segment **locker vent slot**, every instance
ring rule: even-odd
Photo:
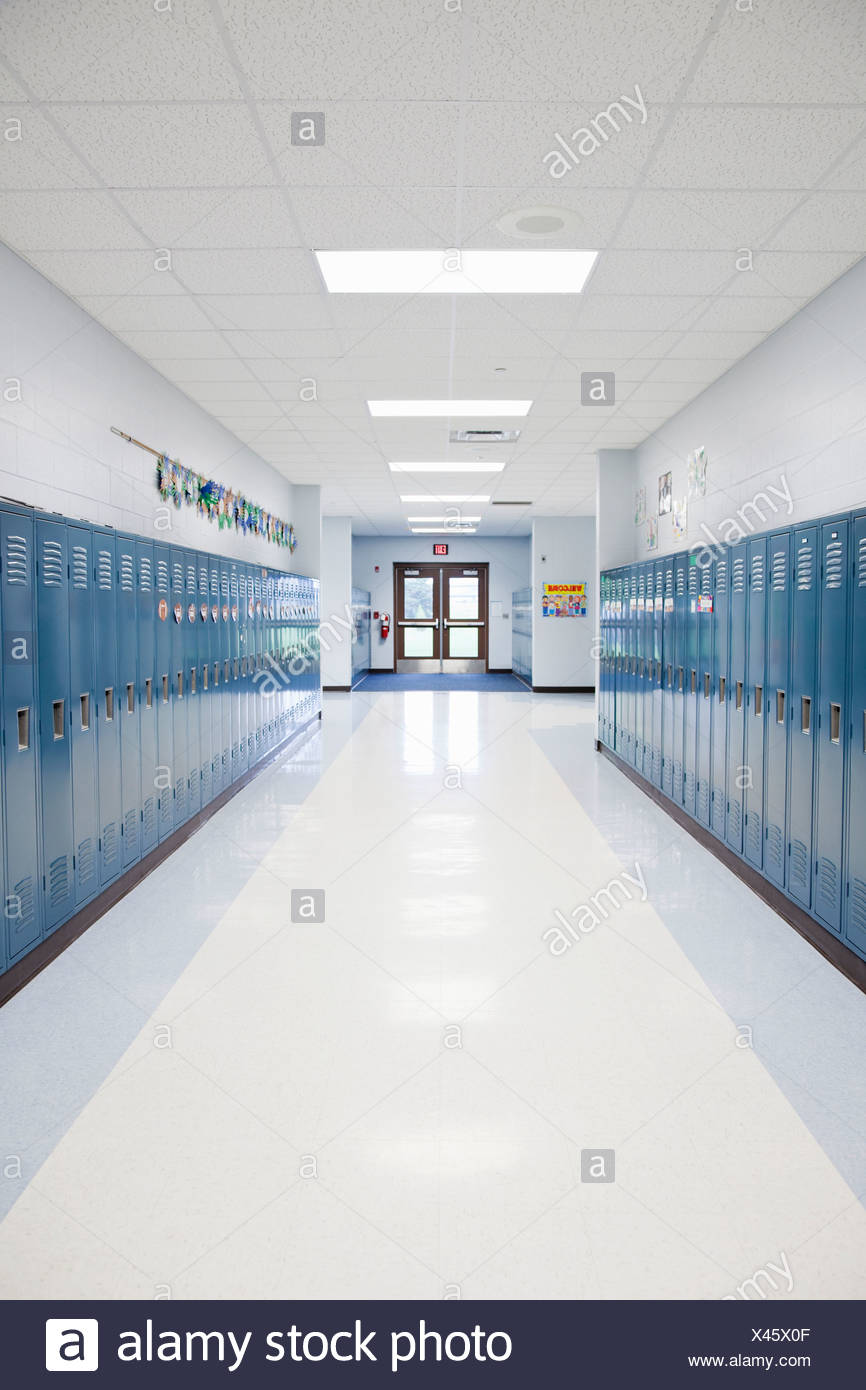
[[[124,837],[128,845],[137,845],[138,812],[134,809],[128,811],[124,817],[124,824],[123,831]]]
[[[89,570],[87,549],[83,546],[72,545],[72,585],[74,589],[87,590],[89,586]]]
[[[151,592],[153,585],[153,578],[152,561],[150,557],[144,553],[139,556],[139,585],[142,592]]]
[[[682,596],[685,592],[685,579],[684,572],[680,567],[676,572],[676,594]]]
[[[723,557],[718,557],[716,564],[716,588],[719,593],[727,592],[727,559]]]
[[[773,551],[771,573],[771,587],[773,592],[782,592],[786,589],[787,575],[787,557],[784,550]]]
[[[162,674],[162,703],[167,705],[169,702],[169,678],[167,674]]]
[[[833,861],[826,857],[821,857],[818,866],[818,902],[823,905],[828,916],[832,916],[834,912],[838,911],[839,895],[839,885],[837,868]]]
[[[221,589],[222,593],[225,598],[229,598],[229,577],[227,573],[223,573],[221,576]]]
[[[866,933],[866,881],[855,877],[851,881],[851,890],[849,912],[851,925],[862,933]]]
[[[841,731],[841,704],[831,702],[830,707],[830,743],[839,744]]]
[[[688,572],[688,593],[691,595],[696,595],[698,590],[698,571],[696,566],[690,566]]]
[[[726,677],[720,675],[719,680],[719,685],[718,698],[720,704],[724,704],[726,697]]]
[[[804,734],[810,734],[811,730],[811,697],[803,696],[801,699],[801,732]]]
[[[119,845],[116,822],[111,822],[102,829],[102,850],[104,863],[108,867],[114,863],[118,855]]]
[[[219,595],[219,577],[217,571],[211,571],[210,584],[211,593],[214,597]]]
[[[29,749],[30,745],[30,707],[17,710],[18,744],[19,751],[24,751]]]
[[[827,544],[825,552],[825,589],[836,589],[841,587],[843,582],[843,551],[842,542],[838,540],[832,540]]]
[[[44,540],[42,551],[42,582],[44,587],[61,587],[64,578],[63,549],[60,542],[52,540]]]
[[[738,556],[733,560],[732,575],[732,592],[737,593],[741,593],[745,591],[746,585],[746,568],[744,556]]]
[[[737,711],[741,711],[743,707],[744,682],[740,680],[736,680],[735,701],[735,707]]]
[[[199,591],[200,595],[205,596],[208,594],[208,571],[206,567],[200,567],[199,572]]]
[[[146,708],[151,709],[153,705],[153,683],[152,678],[145,678],[145,690]]]
[[[127,711],[129,714],[133,714],[135,710],[135,692],[133,683],[128,683],[126,688],[127,696]]]
[[[34,914],[34,884],[31,876],[27,876],[14,884],[12,896],[16,910],[13,920],[22,928],[32,921]]]
[[[763,711],[763,687],[757,684],[754,689],[754,711],[755,717],[762,717]]]
[[[189,687],[191,696],[197,692],[197,667],[192,667],[190,670],[190,685]]]
[[[196,573],[194,565],[187,565],[187,592],[192,595],[194,595],[196,591]]]
[[[96,860],[94,844],[92,838],[87,838],[78,845],[77,854],[77,867],[79,884],[85,886],[95,877],[96,869]]]
[[[90,727],[90,693],[80,694],[80,708],[81,730],[86,732]]]
[[[866,587],[866,537],[860,539],[858,546],[857,569],[857,583],[859,588]]]
[[[752,587],[755,592],[764,592],[765,565],[763,552],[755,551],[752,557],[751,572]]]
[[[63,739],[65,731],[65,700],[53,701],[52,707],[53,727],[53,736],[55,741]]]
[[[156,800],[154,796],[150,796],[144,800],[142,811],[142,823],[143,835],[146,842],[153,840],[156,836]]]
[[[10,534],[6,540],[5,566],[7,583],[11,585],[27,584],[29,576],[28,565],[28,541],[26,537]]]
[[[183,671],[178,670],[176,677],[176,682],[177,696],[180,701],[184,698],[184,686]]]
[[[170,578],[168,561],[162,558],[158,558],[155,565],[156,587],[159,592],[168,593],[170,585]]]
[[[796,586],[798,591],[810,591],[814,581],[814,551],[812,545],[805,541],[798,550],[796,560]]]
[[[113,587],[112,555],[110,551],[102,549],[97,552],[97,563],[96,567],[97,587],[102,591],[111,591]]]
[[[49,877],[48,888],[49,900],[52,908],[61,904],[69,897],[69,864],[67,854],[54,859],[49,867]]]
[[[781,868],[783,861],[783,838],[781,828],[775,825],[769,824],[766,829],[767,849],[767,862]]]
[[[785,720],[785,692],[782,690],[777,690],[776,695],[776,720],[777,724],[784,724]]]
[[[711,697],[711,672],[704,672],[704,699],[708,701]]]
[[[124,592],[134,592],[134,568],[132,556],[127,553],[123,553],[120,559],[120,589]]]
[[[183,579],[183,568],[180,562],[174,561],[172,568],[173,579],[172,586],[174,591],[179,594],[183,593],[184,584]]]
[[[236,573],[232,573],[231,578],[231,593],[233,598],[238,598],[238,577]]]

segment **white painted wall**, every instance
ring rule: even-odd
[[[732,539],[737,513],[745,504],[751,530],[762,530],[860,506],[866,497],[866,260],[862,260],[657,431],[635,450],[637,485],[646,486],[648,512],[656,510],[659,474],[672,470],[674,496],[686,493],[686,457],[695,447],[705,446],[709,460],[707,497],[689,499],[688,534],[681,539],[673,537],[670,515],[660,519],[659,553],[695,546],[707,538],[701,523],[719,540]],[[642,528],[633,527],[632,553],[625,561],[647,557]],[[622,498],[623,513],[632,516],[633,499]],[[755,499],[766,520],[756,518],[751,506]],[[777,499],[770,487],[784,495]]]
[[[352,574],[352,517],[323,517],[322,522],[321,575],[321,603],[320,612],[323,624],[321,659],[322,683],[324,687],[350,687],[352,683],[352,631],[341,624],[351,621],[347,612],[351,604]]]
[[[318,488],[298,489],[101,326],[35,270],[0,243],[0,493],[22,502],[127,531],[314,575],[318,574]],[[154,526],[166,513],[156,488],[155,458],[110,433],[112,424],[217,481],[231,484],[268,510],[295,524],[300,542],[294,555],[262,539],[219,528],[188,507],[169,511],[171,531]]]
[[[461,564],[488,563],[490,594],[489,665],[491,669],[511,669],[511,595],[513,591],[531,583],[529,537],[506,538],[448,537],[449,553],[446,561]],[[413,563],[433,563],[433,538],[356,537],[353,542],[353,583],[371,592],[372,609],[390,612],[393,621],[393,566],[394,562]],[[390,637],[384,643],[379,636],[379,623],[373,622],[371,662],[373,669],[393,670],[393,625]]]
[[[533,593],[532,682],[534,687],[596,687],[596,665],[593,655],[597,616],[596,517],[558,517],[534,519],[532,530],[532,579]],[[541,599],[544,583],[587,583],[587,617],[573,618],[544,618],[541,614]]]

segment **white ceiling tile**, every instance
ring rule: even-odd
[[[627,216],[617,232],[616,243],[618,248],[653,249],[714,250],[724,251],[733,265],[737,247],[759,247],[772,228],[796,206],[802,196],[799,191],[721,189],[701,191],[679,188],[675,191],[663,190],[641,190],[636,193]]]
[[[321,292],[321,284],[310,251],[296,249],[240,249],[200,250],[179,249],[172,254],[176,274],[193,294],[301,294]]]
[[[692,327],[697,331],[758,331],[769,333],[792,316],[805,301],[786,297],[764,296],[749,297],[728,295],[717,298],[694,321]]]
[[[825,190],[806,199],[787,219],[784,223],[766,243],[767,249],[818,252],[836,251],[851,253],[859,258],[866,246],[866,192],[837,192]]]
[[[55,189],[51,191],[6,191],[0,205],[0,235],[7,244],[20,251],[127,249],[146,247],[147,242],[115,206],[107,194],[91,189]]]
[[[134,331],[168,331],[211,330],[212,324],[192,297],[185,295],[130,295],[126,296],[98,295],[80,297],[79,301],[86,310],[113,332]]]
[[[297,247],[304,244],[292,216],[285,193],[278,187],[249,187],[238,189],[216,188],[190,188],[119,191],[118,200],[153,245],[177,248],[199,248],[236,249]],[[262,181],[269,181],[271,171],[266,171]],[[248,182],[253,182],[251,170]]]

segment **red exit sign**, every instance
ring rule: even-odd
[[[434,543],[433,548],[433,552],[434,556],[447,556],[448,552],[448,543]]]

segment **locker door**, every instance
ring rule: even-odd
[[[788,806],[788,893],[808,910],[812,902],[812,844],[814,773],[817,721],[816,698],[818,609],[818,531],[814,526],[793,532],[791,651],[791,690]]]
[[[73,802],[74,888],[76,909],[99,891],[99,841],[97,759],[97,693],[94,664],[94,571],[93,534],[90,527],[71,525],[68,534],[71,579],[69,596],[70,652],[71,750]]]
[[[786,864],[786,806],[790,694],[789,683],[790,616],[790,533],[784,532],[768,538],[768,572],[765,716],[766,728],[764,871],[767,877],[779,887],[784,887]]]
[[[664,559],[662,652],[663,669],[662,718],[662,789],[669,797],[673,797],[674,741],[674,717],[676,665],[675,565],[673,555]]]
[[[207,805],[213,796],[213,753],[210,700],[211,691],[210,634],[209,567],[207,555],[198,555],[197,560],[197,590],[198,614],[196,623],[199,684],[198,692],[201,786],[201,806]]]
[[[69,689],[69,563],[67,523],[36,518],[40,766],[45,933],[54,929],[69,917],[74,909],[73,829],[70,743],[71,723]]]
[[[233,773],[231,753],[232,743],[232,690],[230,682],[230,645],[231,566],[229,561],[220,560],[220,598],[218,632],[219,652],[218,663],[219,667],[221,720],[220,750],[223,784],[226,788],[231,784]]]
[[[201,680],[199,666],[199,628],[197,558],[194,552],[188,550],[185,554],[185,577],[186,599],[184,622],[185,672],[186,676],[185,697],[187,704],[188,759],[188,815],[195,815],[201,808]]]
[[[250,765],[249,726],[249,659],[248,566],[240,564],[238,575],[238,649],[240,657],[240,678],[237,697],[238,705],[240,770],[242,774],[248,771]]]
[[[628,604],[626,570],[619,570],[616,576],[616,621],[615,706],[616,717],[615,736],[615,750],[622,757],[626,757],[627,738],[625,724],[626,699],[625,694],[625,652],[626,648],[625,633],[626,612]],[[292,640],[293,660],[296,636],[294,630],[295,601],[293,596],[293,635]]]
[[[152,542],[137,541],[136,545],[139,664],[138,696],[141,763],[141,854],[146,854],[156,845],[158,838],[158,801],[160,793],[160,778],[158,774],[155,671],[156,639],[155,583],[154,578],[154,546]]]
[[[6,958],[9,965],[33,947],[42,937],[42,900],[39,857],[37,770],[38,711],[36,688],[36,589],[33,518],[30,514],[4,508],[0,512],[0,536],[2,540],[2,572],[0,576],[4,652],[3,675],[3,725],[5,857],[5,904]]]
[[[604,573],[601,582],[601,610],[600,633],[601,651],[600,670],[599,737],[606,747],[611,747],[610,732],[610,651],[611,629],[610,615],[611,601],[610,597],[611,577],[609,573]],[[285,590],[283,590],[283,601],[285,601]]]
[[[746,639],[747,603],[748,596],[747,549],[746,543],[738,543],[730,548],[730,609],[729,676],[727,691],[728,723],[727,730],[727,810],[726,837],[728,845],[741,854],[743,847],[743,784],[745,751]]]
[[[99,849],[99,884],[102,889],[117,877],[122,868],[121,725],[121,705],[118,689],[117,609],[115,536],[112,532],[93,529],[95,583],[93,612],[94,630],[94,668],[97,752]]]
[[[256,762],[261,758],[263,751],[263,702],[261,690],[261,675],[263,668],[263,605],[261,572],[257,570],[254,577],[254,615],[253,622],[255,649],[254,702],[255,750],[254,756]]]
[[[652,750],[651,739],[652,726],[651,719],[651,634],[652,568],[651,563],[644,563],[639,566],[638,583],[638,665],[636,678],[638,707],[637,714],[637,733],[636,768],[645,777],[650,779]]]
[[[154,581],[153,608],[155,615],[155,662],[154,666],[158,778],[157,797],[158,839],[163,842],[174,830],[173,681],[172,651],[174,619],[172,609],[171,578],[171,551],[169,546],[159,543],[154,543]]]
[[[698,673],[698,636],[697,617],[698,579],[697,556],[689,554],[686,558],[686,626],[684,660],[684,695],[683,802],[686,809],[692,816],[696,816],[696,788]]]
[[[866,955],[866,826],[866,661],[862,658],[866,645],[866,513],[855,517],[852,524],[853,586],[851,595],[852,623],[850,654],[852,671],[849,729],[849,789],[847,824],[848,828],[845,933],[848,943],[862,955]]]
[[[696,816],[702,824],[709,826],[711,818],[712,796],[712,712],[713,708],[715,568],[712,558],[696,566],[698,592],[697,599],[696,788]]]
[[[846,740],[842,729],[851,715],[846,705],[849,565],[849,521],[845,519],[824,524],[821,528],[822,561],[819,618],[818,672],[817,768],[814,861],[815,882],[814,909],[817,919],[838,934],[841,930],[842,888],[842,863]]]
[[[310,585],[312,625],[311,630],[311,646],[313,654],[313,660],[310,673],[311,696],[310,715],[316,715],[321,712],[322,703],[321,680],[321,660],[318,628],[320,613],[320,580],[311,578]]]
[[[123,868],[127,868],[140,858],[141,786],[141,769],[139,725],[138,673],[139,655],[138,651],[135,540],[119,534],[116,538],[118,689],[116,706],[119,710],[121,753]]]
[[[726,837],[727,808],[727,766],[728,762],[727,737],[729,671],[730,588],[730,550],[726,546],[715,549],[715,583],[713,625],[713,676],[711,722],[711,829],[721,840]]]
[[[745,856],[756,868],[763,868],[765,744],[767,716],[766,646],[767,578],[767,542],[764,536],[748,541],[748,602],[746,656],[745,742],[744,762],[745,766],[743,799]]]
[[[174,824],[176,829],[188,819],[189,757],[188,733],[187,664],[186,630],[188,626],[185,565],[185,552],[176,548],[171,549],[171,695],[173,742]]]
[[[231,722],[231,780],[236,780],[241,772],[240,728],[240,687],[239,596],[239,565],[233,560],[230,565],[230,618],[228,635],[230,664],[229,677],[230,682]]]
[[[672,734],[673,784],[673,799],[682,806],[684,798],[685,698],[686,683],[687,615],[688,604],[687,583],[687,555],[680,554],[674,557],[675,648],[674,655],[674,689]]]
[[[653,597],[651,662],[652,666],[651,718],[652,722],[651,755],[651,779],[658,788],[662,783],[662,715],[664,668],[663,661],[663,617],[664,561],[653,561]]]
[[[211,669],[210,674],[211,732],[213,755],[213,779],[214,795],[218,795],[225,787],[223,764],[223,726],[222,709],[223,687],[221,679],[221,615],[220,562],[212,555],[209,559],[210,594],[209,652]]]

